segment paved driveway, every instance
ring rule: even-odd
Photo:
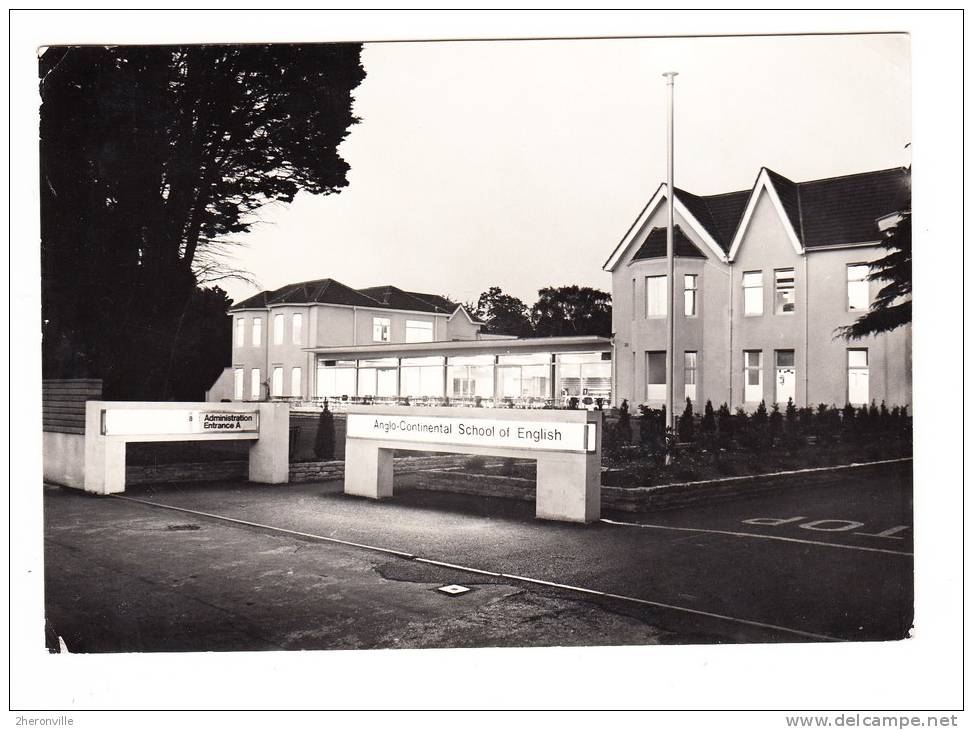
[[[414,491],[403,486],[390,501],[376,502],[344,496],[339,482],[282,486],[210,485],[142,487],[125,493],[135,499],[386,549],[507,577],[451,569],[383,553],[112,498],[98,498],[55,488],[46,492],[48,614],[56,633],[86,650],[153,649],[321,648],[328,647],[536,645],[898,639],[906,636],[912,619],[911,462],[838,474],[832,482],[739,500],[647,515],[606,515],[607,521],[587,526],[535,521],[531,503]],[[449,599],[434,591],[438,585],[454,582],[475,587],[469,594]],[[100,630],[86,619],[100,616]],[[216,612],[200,624],[206,609]]]

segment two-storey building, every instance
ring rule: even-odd
[[[319,279],[262,292],[231,307],[233,345],[231,366],[226,368],[206,396],[210,401],[284,399],[317,403],[324,399],[340,402],[382,401],[495,405],[538,407],[572,403],[593,406],[598,399],[607,404],[611,393],[610,339],[602,337],[519,338],[481,333],[482,323],[472,318],[466,308],[443,297],[386,286],[355,289],[331,279]]]
[[[763,167],[752,189],[702,197],[676,188],[674,200],[675,372],[667,375],[666,186],[660,186],[603,266],[612,276],[615,404],[625,399],[658,407],[664,404],[667,378],[673,376],[677,405],[688,397],[698,406],[707,400],[752,409],[761,402],[800,405],[884,402],[890,405],[911,405],[911,327],[857,341],[847,341],[835,335],[867,310],[882,283],[867,281],[869,263],[887,253],[880,246],[884,229],[910,207],[910,176],[905,169],[892,169],[797,183]]]

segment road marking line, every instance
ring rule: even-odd
[[[706,611],[628,596],[600,591],[528,577],[490,571],[419,557],[410,553],[277,527],[176,506],[115,494],[108,496],[162,509],[172,510],[236,524],[327,542],[379,552],[418,562],[447,567],[458,570],[552,587],[568,591],[595,595],[608,598],[682,612],[753,626],[824,641],[841,642],[848,640],[840,638]]]
[[[848,545],[762,534],[698,528],[661,525],[653,524],[618,521],[603,518],[598,521],[612,525],[644,528],[726,535],[730,536],[772,540],[836,548],[889,554],[913,557],[913,553],[880,548]]]
[[[263,524],[170,505],[163,504],[135,498],[118,495],[108,495],[114,498],[135,502],[159,508],[168,509],[252,527],[284,533],[296,536],[345,545],[398,556],[409,559],[416,558],[412,554],[396,550],[343,540],[336,538],[317,535]]]

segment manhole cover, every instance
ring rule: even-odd
[[[167,525],[166,529],[172,531],[187,531],[198,530],[200,529],[199,525],[191,524],[171,524]]]
[[[460,595],[470,591],[470,588],[454,584],[439,587],[437,590],[446,594],[455,596],[456,595]]]

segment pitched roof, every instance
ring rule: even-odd
[[[632,258],[635,260],[665,257],[667,248],[666,229],[661,227],[656,227],[651,230],[643,244]],[[674,225],[674,255],[682,257],[706,258],[705,254],[687,237],[679,225]]]
[[[803,230],[800,234],[806,247],[812,248],[843,243],[853,243],[880,240],[876,221],[885,216],[911,208],[911,173],[902,167],[799,183],[801,209],[803,218]]]
[[[911,199],[911,174],[906,168],[894,168],[800,182],[795,182],[768,168],[764,168],[777,194],[788,219],[800,242],[807,248],[878,240],[880,236],[875,222],[884,216],[909,208]],[[753,191],[747,190],[701,196],[676,188],[676,196],[725,251],[729,252],[730,246]]]
[[[285,285],[275,290],[262,292],[231,307],[231,310],[250,308],[262,308],[276,304],[292,304],[325,303],[369,307],[382,307],[380,303],[366,295],[333,279],[326,278]]]
[[[323,303],[374,308],[399,309],[409,311],[451,314],[459,306],[442,296],[415,292],[408,292],[390,285],[366,288],[357,290],[333,279],[325,278],[286,285],[275,290],[265,290],[231,307],[231,311],[252,308],[265,308],[270,305]]]

